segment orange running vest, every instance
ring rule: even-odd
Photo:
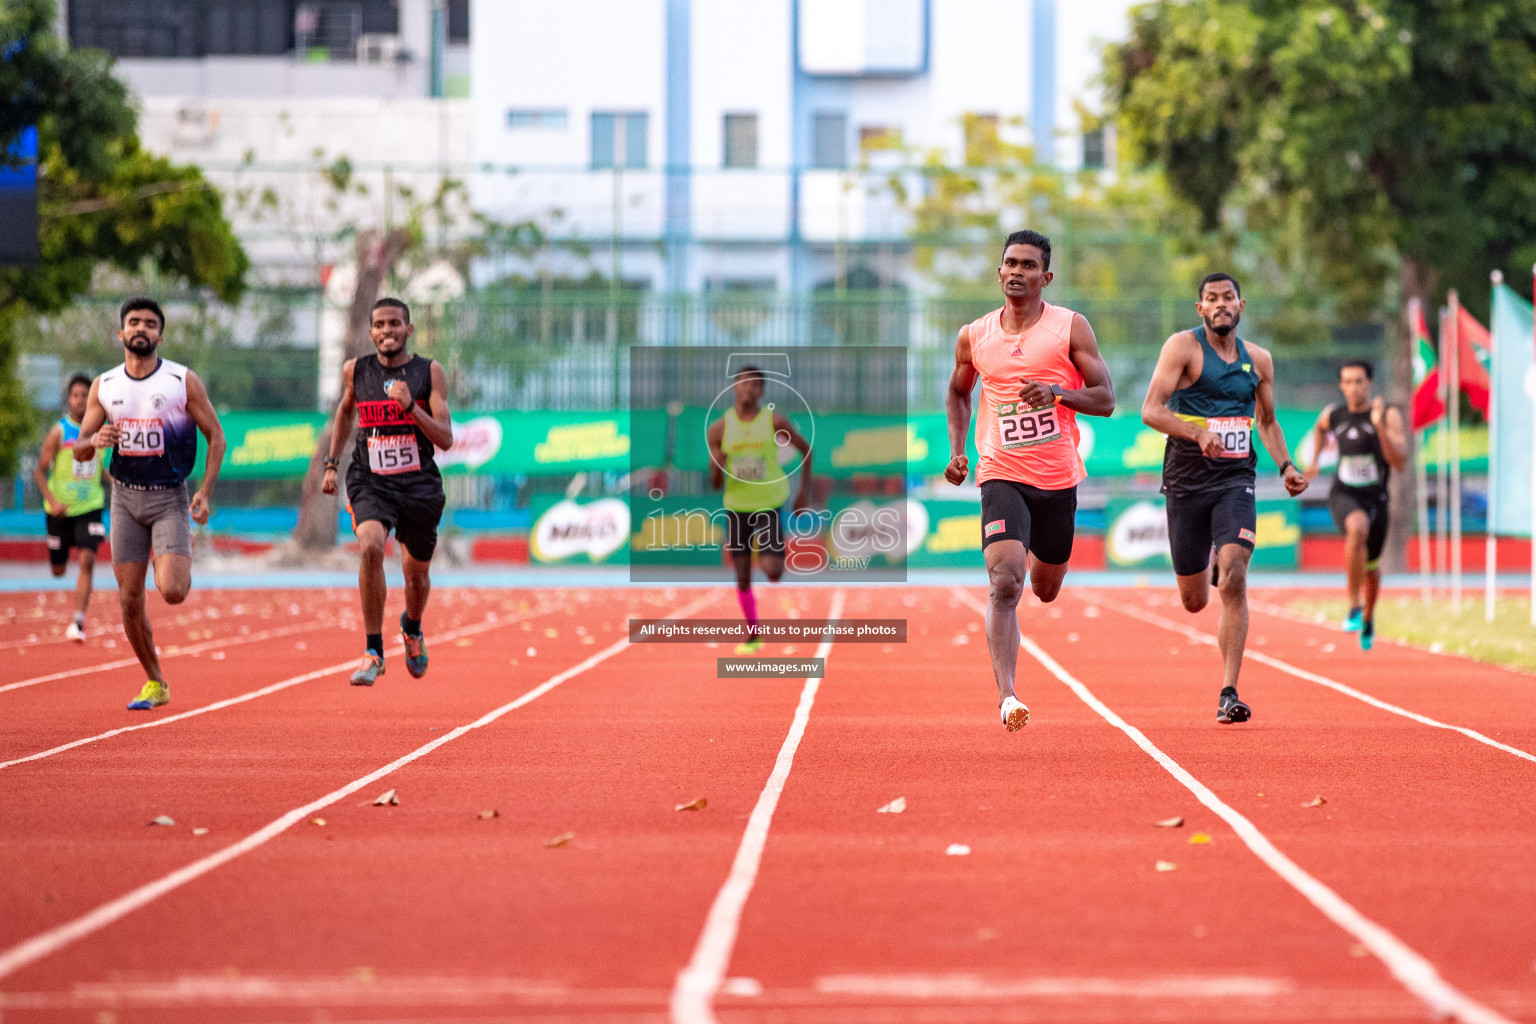
[[[1079,432],[1074,411],[1060,404],[1029,410],[1018,398],[1022,380],[1031,379],[1073,390],[1083,387],[1083,378],[1070,357],[1070,332],[1075,312],[1045,302],[1040,320],[1022,334],[1006,334],[1001,327],[1002,308],[969,324],[972,363],[981,378],[981,394],[976,431],[979,484],[995,479],[1010,480],[1050,491],[1074,487],[1087,475],[1078,450]]]

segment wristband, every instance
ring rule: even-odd
[[[328,471],[337,469],[339,465],[339,460],[333,457],[329,457],[325,460],[324,469]]]
[[[1279,473],[1282,478],[1284,477],[1288,467],[1295,468],[1294,463],[1289,458],[1283,462],[1279,468]]]
[[[413,412],[417,404],[416,400],[413,397],[410,405],[403,410],[403,415],[408,415]]]

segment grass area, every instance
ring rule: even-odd
[[[1481,590],[1474,596],[1464,596],[1460,615],[1453,614],[1449,598],[1437,597],[1427,605],[1418,594],[1385,596],[1378,603],[1375,614],[1377,639],[1397,639],[1438,652],[1442,650],[1480,660],[1536,672],[1536,628],[1531,625],[1529,596],[1499,595],[1494,623],[1487,623]],[[1288,602],[1291,611],[1337,624],[1342,621],[1348,609],[1345,599],[1327,601],[1303,600]]]

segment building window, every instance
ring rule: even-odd
[[[566,109],[512,109],[507,112],[507,129],[565,130],[568,125],[568,115]]]
[[[591,119],[592,133],[591,143],[592,165],[593,169],[609,169],[613,168],[640,169],[646,167],[647,147],[647,115],[643,113],[620,113],[594,112]]]
[[[848,126],[846,114],[839,112],[818,112],[813,115],[812,166],[816,168],[833,169],[845,168],[848,164]]]
[[[470,42],[470,0],[448,0],[447,9],[447,39],[450,44],[466,44]]]
[[[724,114],[724,143],[723,166],[729,168],[752,168],[758,165],[758,119],[756,114]]]
[[[1106,165],[1106,146],[1104,129],[1102,127],[1082,133],[1082,164],[1085,169],[1103,169]]]

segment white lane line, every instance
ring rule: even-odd
[[[1290,979],[1236,975],[1162,975],[1145,978],[1043,976],[999,980],[966,973],[947,974],[833,975],[816,978],[813,989],[820,994],[893,997],[907,999],[989,999],[1097,997],[1155,999],[1258,998],[1288,995],[1296,990]]]
[[[0,762],[0,770],[24,763],[40,760],[69,750],[140,730],[158,727],[250,701],[317,679],[353,668],[359,663],[359,657],[299,675],[229,698],[177,714],[111,730],[65,743],[36,753]],[[559,606],[550,606],[503,618],[489,619],[484,622],[433,635],[429,639],[435,642],[444,642],[484,632],[526,619],[531,619],[559,610]],[[403,645],[398,644],[388,653],[403,654]]]
[[[1246,650],[1245,657],[1293,676],[1325,687],[1380,709],[1431,727],[1448,730],[1528,761],[1536,762],[1536,755],[1497,740],[1471,728],[1440,721],[1388,702],[1335,680],[1306,670],[1261,652]],[[1079,595],[1081,600],[1106,607],[1125,615],[1182,635],[1192,640],[1217,647],[1217,638],[1151,612],[1117,601],[1096,596],[1091,598]]]
[[[162,649],[159,658],[164,659],[213,650],[219,650],[254,642],[310,631],[333,627],[333,622],[318,623],[311,620],[299,624],[246,634],[235,634],[228,637],[212,639],[172,650]],[[140,664],[135,656],[113,661],[49,674],[0,685],[0,693],[28,687],[47,682],[121,668]]]
[[[1082,701],[1131,740],[1209,808],[1227,823],[1255,855],[1324,915],[1373,953],[1407,990],[1423,1001],[1434,1015],[1468,1024],[1515,1024],[1511,1020],[1478,1003],[1444,980],[1431,962],[1379,924],[1366,917],[1343,898],[1284,854],[1247,818],[1224,801],[1105,704],[1020,629],[1020,645]],[[959,589],[954,593],[981,615],[986,613],[983,605]]]
[[[677,976],[670,999],[670,1013],[672,1024],[715,1024],[713,1001],[729,966],[744,907],[755,883],[775,809],[793,764],[794,756],[805,731],[821,680],[810,676],[805,681],[792,722],[769,777],[750,816],[728,876],[712,904],[690,962]],[[840,589],[834,593],[827,619],[838,619],[842,613],[845,595]],[[827,658],[833,645],[829,635],[819,643],[813,658]]]
[[[79,917],[14,945],[0,953],[0,979],[112,924],[140,908],[264,844],[316,812],[351,795],[477,728],[485,727],[628,648],[627,628],[622,639],[468,724],[460,726],[380,768],[302,806],[289,811],[245,838],[112,900]],[[716,600],[719,592],[715,589],[664,618],[685,618]]]

